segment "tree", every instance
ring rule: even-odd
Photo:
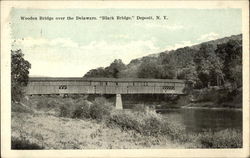
[[[223,66],[222,70],[225,75],[225,80],[229,82],[232,86],[234,90],[235,89],[242,86],[242,41],[236,40],[230,40],[226,43],[222,44],[218,45],[218,46],[215,52],[216,52],[217,56],[219,56],[220,60],[223,64]]]
[[[159,78],[160,70],[158,64],[154,63],[156,62],[150,61],[145,61],[139,66],[138,71],[138,77],[141,78]]]
[[[93,69],[87,72],[84,76],[85,77],[100,77],[115,78],[119,78],[120,76],[121,71],[125,69],[126,69],[126,65],[123,63],[121,59],[115,59],[109,66],[104,68],[100,67],[96,69]]]
[[[194,62],[196,63],[197,67],[197,71],[198,77],[201,82],[202,86],[200,87],[206,87],[210,85],[220,85],[221,81],[220,83],[219,79],[224,79],[224,75],[222,71],[223,65],[220,61],[218,56],[215,53],[215,47],[211,44],[202,44],[199,51],[196,54],[194,58]]]
[[[174,66],[170,65],[166,65],[168,64],[164,65],[160,65],[158,66],[159,68],[159,72],[161,73],[157,76],[159,76],[159,78],[164,79],[172,79],[176,78],[176,76],[177,72],[176,74],[176,68]]]
[[[100,67],[96,69],[93,69],[87,72],[84,76],[85,77],[107,77],[107,73],[103,67]]]
[[[198,75],[196,70],[196,66],[194,62],[192,61],[190,65],[186,66],[186,67],[181,69],[181,71],[178,75],[178,77],[177,75],[178,79],[183,79],[187,80],[190,84],[195,85],[197,85],[198,81],[199,83]]]
[[[117,78],[119,78],[119,75],[122,70],[126,69],[126,65],[123,63],[121,59],[115,59],[110,65],[109,67],[105,68],[108,72],[110,75],[110,77]]]
[[[26,60],[22,57],[24,57],[24,55],[20,49],[19,50],[13,51],[11,49],[11,93],[12,101],[20,101],[21,97],[22,98],[24,91],[23,93],[23,88],[28,85],[29,71],[30,67],[31,69],[31,64]]]

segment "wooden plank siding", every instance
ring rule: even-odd
[[[102,78],[98,79],[98,78],[94,79],[86,78],[30,78],[29,82],[26,88],[26,94],[32,95],[35,94],[183,94],[183,90],[186,86],[185,81],[181,80],[176,80],[154,79],[124,79]]]

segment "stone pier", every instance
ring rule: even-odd
[[[118,109],[123,109],[122,100],[121,94],[116,94],[116,101],[115,108]]]

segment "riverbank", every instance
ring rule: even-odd
[[[208,88],[197,90],[193,90],[189,97],[191,101],[182,107],[193,107],[212,108],[229,108],[242,109],[242,90],[241,88],[233,90],[228,89],[224,88],[220,88],[216,87],[218,88]]]
[[[78,99],[55,97],[36,96],[25,100],[22,104],[12,103],[12,149],[20,148],[31,149],[29,148],[44,149],[122,149],[161,148],[238,148],[242,147],[242,132],[230,129],[217,132],[208,131],[196,134],[191,134],[187,133],[184,127],[173,120],[163,117],[152,110],[148,109],[122,110],[118,110],[112,109],[113,105],[104,98],[99,98],[92,102],[82,99]]]
[[[194,89],[189,92],[189,93],[182,95],[172,96],[162,97],[160,101],[153,103],[155,102],[146,102],[143,104],[148,105],[154,105],[155,109],[158,111],[166,109],[170,109],[189,108],[212,109],[233,109],[238,110],[242,109],[242,89],[240,88],[235,90],[231,90],[226,88],[218,88],[211,87],[213,88]]]
[[[191,103],[187,105],[179,107],[181,108],[192,109],[190,108],[195,109],[204,109],[219,110],[237,110],[242,111],[242,107],[240,106],[229,106],[217,105],[213,102],[202,102],[198,103]]]

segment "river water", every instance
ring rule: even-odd
[[[188,132],[199,132],[207,130],[218,131],[231,128],[232,129],[237,129],[242,130],[242,110],[228,109],[209,109],[189,108],[183,108],[179,109],[170,109],[158,111],[164,116],[167,117],[171,120],[175,121],[181,124],[185,127]]]

